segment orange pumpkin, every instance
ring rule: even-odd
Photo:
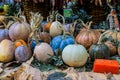
[[[51,24],[51,22],[47,22],[44,26],[43,29],[45,32],[49,32]]]
[[[24,40],[20,39],[18,40],[16,40],[14,44],[16,48],[17,47],[22,45],[27,46],[27,44]]]
[[[85,24],[82,25],[87,27],[86,28],[86,29],[81,30],[77,36],[76,37],[76,42],[84,46],[85,48],[89,49],[91,45],[98,41],[98,39],[101,33],[99,31],[90,29],[91,23],[93,22],[90,22],[89,25]]]

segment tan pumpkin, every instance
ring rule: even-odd
[[[82,25],[87,27],[85,28],[87,29],[82,29],[76,37],[76,42],[82,45],[86,48],[89,49],[91,45],[97,42],[99,37],[101,33],[97,30],[94,30],[90,29],[91,23],[93,22],[90,22],[89,25],[85,24]]]
[[[37,44],[34,50],[34,54],[36,59],[41,62],[43,62],[43,63],[48,61],[50,57],[54,55],[53,51],[49,44],[47,43],[43,43],[45,42]]]
[[[14,54],[15,48],[13,42],[7,39],[5,39],[1,41],[0,46],[0,61],[3,62],[3,63],[12,61],[14,58]]]
[[[52,22],[52,23],[50,27],[50,34],[53,38],[54,37],[62,33],[62,27],[63,25],[57,20],[57,16],[62,16],[60,17],[64,18],[62,15],[58,14],[56,16],[56,21]],[[65,22],[63,18],[63,24]]]
[[[9,35],[12,41],[19,40],[17,39],[22,39],[26,41],[27,41],[29,35],[31,31],[29,24],[25,22],[17,22],[19,21],[16,22],[10,26],[9,31]]]

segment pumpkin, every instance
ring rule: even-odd
[[[61,16],[63,19],[63,24],[65,22],[64,19],[64,17],[62,15],[58,14],[56,16],[56,21],[52,22],[50,28],[50,34],[53,38],[54,37],[62,33],[62,27],[63,25],[57,20],[57,16]]]
[[[3,62],[3,63],[12,61],[14,58],[14,53],[15,49],[14,45],[12,41],[7,39],[5,39],[1,41],[0,46],[0,50],[1,48],[0,53],[0,61]]]
[[[111,39],[115,41],[120,41],[120,32],[116,30],[112,29],[109,30],[105,31],[107,32],[103,32],[106,33],[103,37],[103,41],[104,39],[107,40]]]
[[[64,30],[64,34],[63,35],[59,35],[55,37],[51,40],[50,45],[55,53],[59,52],[57,51],[62,51],[66,46],[70,44],[74,44],[75,42],[74,38],[71,36],[66,34]]]
[[[27,44],[24,40],[20,39],[18,41],[17,39],[14,43],[15,47],[21,46],[22,45],[27,46]]]
[[[105,33],[101,35],[97,43],[95,43],[90,47],[89,52],[90,57],[93,62],[95,59],[103,59],[111,57],[110,56],[110,51],[108,47],[107,48],[107,44],[106,46],[105,44],[100,41],[102,41],[102,37]]]
[[[99,37],[101,33],[99,31],[90,29],[91,23],[93,22],[90,22],[89,25],[85,24],[83,24],[86,28],[87,29],[82,29],[76,37],[76,42],[84,46],[85,46],[85,48],[89,49],[91,45],[97,42]]]
[[[18,46],[15,50],[15,59],[20,62],[24,62],[28,60],[32,57],[32,53],[29,47],[22,45],[20,46]]]
[[[31,31],[30,25],[26,22],[21,20],[20,21],[18,17],[18,21],[14,22],[10,27],[9,30],[9,35],[11,40],[14,41],[20,39],[25,40],[23,41],[27,41],[27,40]]]
[[[110,54],[111,56],[116,55],[117,51],[117,49],[114,43],[110,41],[106,41],[105,44],[105,46],[106,44],[110,51]]]
[[[39,43],[35,46],[34,53],[35,58],[39,61],[45,63],[43,62],[47,62],[50,58],[50,57],[54,55],[53,51],[49,44],[44,42],[43,43]]]
[[[12,24],[10,23],[9,22],[7,26],[6,23],[4,21],[0,21],[1,22],[4,24],[5,29],[0,29],[0,42],[5,39],[9,39],[10,40],[8,27],[9,24]]]
[[[120,55],[120,42],[118,42],[117,50],[119,57]]]
[[[88,55],[87,51],[84,46],[83,46],[79,44],[71,44],[67,46],[63,49],[62,54],[62,58],[65,64],[66,64],[73,67],[80,67],[86,64],[88,57],[89,53]]]
[[[46,32],[49,32],[50,30],[51,24],[54,20],[55,16],[58,12],[56,11],[51,11],[49,14],[48,18],[47,16],[47,23],[43,26],[43,30]]]

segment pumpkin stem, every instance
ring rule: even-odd
[[[1,20],[0,19],[1,24],[2,22],[5,28],[7,27],[7,26],[5,22]]]
[[[85,24],[83,20],[79,19],[81,22],[84,28],[85,27],[87,29],[88,29],[88,25]]]
[[[101,44],[102,40],[102,37],[109,32],[109,30],[100,35],[98,42],[98,44]]]
[[[91,24],[94,22],[90,21],[88,27],[89,30],[91,26]]]

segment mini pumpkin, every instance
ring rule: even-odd
[[[83,27],[84,26],[88,29],[82,29],[76,37],[76,42],[84,46],[85,46],[85,48],[89,49],[91,45],[97,42],[99,37],[100,37],[100,34],[102,34],[98,31],[90,29],[91,23],[93,22],[90,22],[89,25],[83,23]]]
[[[70,44],[74,44],[75,42],[74,38],[71,36],[67,34],[65,34],[65,31],[63,35],[59,35],[55,37],[51,40],[50,45],[55,53],[59,52],[57,51],[62,51],[66,46]]]
[[[14,45],[12,41],[7,39],[5,39],[1,41],[0,46],[0,50],[1,48],[0,53],[0,61],[4,63],[12,61],[14,59],[14,55],[15,49]]]
[[[39,61],[43,63],[46,63],[50,58],[50,57],[54,55],[53,51],[49,44],[44,42],[42,43],[38,43],[35,47],[34,52],[35,58]]]
[[[20,62],[24,62],[28,60],[32,57],[32,53],[29,47],[22,45],[18,47],[15,49],[15,59]]]
[[[17,39],[14,43],[15,47],[21,46],[22,45],[27,46],[27,44],[24,40],[20,39],[18,41]]]
[[[53,38],[54,37],[61,34],[62,32],[62,27],[63,25],[57,20],[57,16],[61,16],[63,19],[63,24],[65,22],[64,19],[64,17],[58,13],[56,16],[56,21],[52,22],[52,23],[50,27],[50,34]]]
[[[14,41],[19,39],[23,39],[23,40],[27,41],[28,38],[31,31],[30,25],[26,22],[22,20],[20,19],[22,18],[17,18],[17,21],[12,24],[9,29],[9,35],[11,40]]]
[[[80,67],[86,64],[89,54],[88,55],[87,51],[84,46],[83,46],[79,44],[71,44],[67,46],[63,49],[62,54],[62,58],[65,64],[66,64],[73,67]]]
[[[90,57],[93,62],[95,59],[103,59],[111,57],[110,56],[110,51],[108,47],[108,46],[101,42],[102,38],[102,37],[105,33],[101,35],[97,43],[95,43],[90,47],[89,52]]]

